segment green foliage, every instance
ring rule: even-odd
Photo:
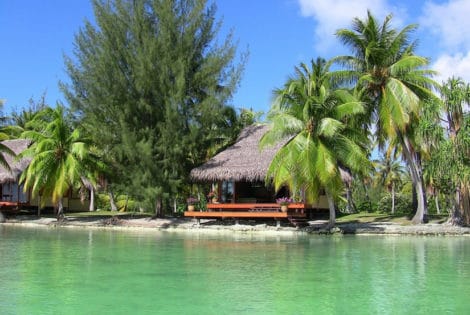
[[[266,183],[273,181],[276,191],[285,185],[292,191],[302,190],[305,194],[306,201],[311,202],[317,199],[323,188],[330,199],[340,200],[344,187],[340,167],[347,168],[353,171],[360,172],[369,165],[363,149],[360,135],[356,129],[352,128],[350,121],[358,114],[364,112],[363,104],[347,91],[333,88],[332,73],[328,72],[331,63],[319,58],[316,61],[312,60],[310,67],[303,63],[295,69],[295,75],[286,82],[283,88],[275,91],[275,98],[268,115],[268,119],[271,123],[271,129],[262,137],[261,146],[271,145],[284,140],[291,138],[275,155],[268,169]],[[334,224],[334,206],[330,203],[330,224]]]
[[[98,193],[95,195],[95,199],[96,209],[98,210],[111,211],[110,206],[110,202],[109,195],[105,193]]]
[[[42,123],[42,130],[27,130],[22,133],[22,138],[30,139],[33,144],[20,154],[20,158],[27,157],[31,158],[31,162],[21,176],[19,181],[24,183],[25,190],[31,189],[33,198],[40,193],[45,196],[50,196],[59,209],[58,215],[62,215],[62,198],[69,189],[84,186],[86,180],[96,187],[97,174],[105,169],[99,156],[95,155],[92,150],[90,140],[82,135],[79,129],[72,129],[65,117],[63,107],[58,106],[54,109],[47,108],[38,113],[33,120],[38,127]]]
[[[163,200],[165,204],[170,205],[170,200],[187,185],[189,170],[206,160],[211,154],[232,141],[238,132],[236,111],[227,105],[239,81],[243,63],[235,65],[236,50],[231,34],[222,42],[215,42],[220,25],[216,20],[216,5],[206,5],[206,0],[178,0],[172,1],[150,0],[135,1],[127,0],[94,0],[93,5],[95,16],[95,23],[86,22],[75,38],[74,58],[66,58],[65,62],[70,84],[61,83],[61,87],[74,112],[74,117],[104,150],[106,161],[112,167],[107,176],[108,181],[114,189],[142,201],[144,207],[153,209],[157,200]]]
[[[10,117],[8,117],[6,126],[2,129],[9,135],[9,138],[15,139],[20,137],[22,132],[29,130],[34,130],[39,131],[43,126],[45,122],[43,119],[34,119],[43,111],[48,108],[47,104],[45,102],[45,92],[38,101],[31,99],[29,101],[29,106],[25,108],[18,112],[13,110]]]
[[[395,213],[400,214],[409,214],[413,213],[412,203],[412,199],[411,195],[406,195],[399,193],[395,195]],[[378,203],[376,211],[384,213],[390,213],[392,205],[392,198],[391,194],[387,193],[383,195],[383,196]]]
[[[375,136],[381,150],[387,143],[398,147],[408,165],[414,185],[417,189],[418,199],[418,207],[413,222],[422,223],[426,212],[425,195],[422,176],[420,147],[416,140],[415,130],[422,105],[425,100],[438,100],[431,90],[440,86],[430,78],[436,73],[428,68],[429,60],[423,57],[415,55],[416,42],[411,40],[411,33],[416,29],[417,25],[409,25],[400,30],[391,28],[392,15],[388,15],[381,24],[369,11],[365,20],[354,18],[351,29],[342,29],[337,31],[337,37],[347,46],[351,49],[353,55],[336,57],[336,61],[347,68],[343,72],[343,82],[354,83],[355,92],[367,104],[365,114],[360,121],[367,130],[375,125]]]
[[[439,194],[439,200],[438,198],[440,214],[447,214],[451,212],[453,205],[450,199],[446,198],[444,194]],[[434,196],[429,196],[428,200],[428,208],[429,214],[438,214]]]

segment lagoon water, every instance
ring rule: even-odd
[[[343,236],[267,236],[240,234],[224,234],[124,231],[31,228],[0,226],[0,314],[468,314],[470,310],[470,237]]]

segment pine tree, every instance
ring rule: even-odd
[[[219,45],[217,36],[220,25],[215,19],[216,8],[214,4],[208,5],[205,0],[94,0],[95,23],[87,22],[75,37],[74,58],[66,57],[65,61],[70,83],[61,85],[77,119],[104,149],[113,170],[108,176],[108,181],[116,188],[144,201],[147,206],[160,208],[163,202],[187,183],[190,168],[204,160],[208,149],[213,141],[222,134],[230,132],[230,126],[235,125],[236,116],[229,114],[228,104],[239,81],[245,56],[241,56],[239,64],[234,61],[238,56],[231,34]]]

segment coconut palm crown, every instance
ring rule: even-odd
[[[414,54],[417,42],[410,40],[411,34],[418,26],[414,24],[408,25],[401,30],[397,30],[391,27],[392,15],[388,15],[381,24],[368,10],[366,20],[354,18],[351,29],[340,29],[336,33],[341,42],[351,49],[353,55],[336,57],[335,61],[347,67],[341,73],[342,79],[355,84],[356,91],[362,100],[366,101],[366,112],[368,125],[377,122],[376,135],[381,145],[385,140],[396,137],[398,133],[405,133],[412,120],[413,116],[419,113],[421,99],[436,98],[431,89],[440,86],[431,78],[436,72],[426,68],[430,64],[428,59]]]
[[[303,63],[296,67],[294,76],[287,80],[283,88],[274,91],[274,101],[268,115],[268,119],[271,124],[270,129],[261,140],[261,147],[274,144],[287,138],[291,138],[275,155],[269,167],[266,179],[268,183],[273,181],[276,191],[282,186],[287,186],[293,193],[303,189],[307,201],[314,201],[324,189],[329,200],[330,214],[330,225],[334,224],[335,217],[334,200],[339,198],[343,191],[343,186],[340,167],[344,167],[353,170],[359,170],[366,166],[369,162],[359,141],[361,137],[357,130],[348,125],[355,115],[365,112],[363,104],[347,91],[339,89],[331,90],[333,74],[329,72],[330,63],[319,57],[316,61],[311,61],[310,68]]]
[[[25,171],[21,175],[20,181],[24,182],[24,190],[31,189],[33,196],[37,196],[40,193],[45,196],[51,197],[53,202],[57,205],[58,213],[57,211],[58,218],[63,217],[63,211],[62,198],[70,188],[82,185],[85,177],[89,182],[94,182],[96,172],[93,171],[101,167],[101,163],[98,157],[93,154],[90,148],[90,143],[88,139],[82,136],[79,129],[72,129],[64,117],[64,111],[63,107],[59,106],[55,109],[47,108],[34,118],[39,119],[43,122],[43,126],[42,130],[29,130],[22,133],[23,138],[31,139],[32,145],[27,149],[21,153],[21,156],[27,156],[32,158],[31,162]]]

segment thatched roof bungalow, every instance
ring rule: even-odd
[[[264,183],[268,168],[272,160],[276,153],[282,146],[286,142],[282,142],[274,146],[265,147],[261,150],[259,144],[262,137],[270,128],[266,125],[252,125],[243,129],[236,141],[236,143],[219,153],[202,165],[193,169],[190,174],[192,180],[198,182],[210,182],[217,183],[218,191],[219,201],[235,203],[256,202],[254,203],[274,202],[277,197],[288,194],[287,190],[282,190],[276,193],[272,187],[267,187]],[[323,195],[312,207],[315,208],[327,208],[327,203]]]
[[[31,161],[29,157],[20,159],[7,153],[1,153],[10,167],[9,169],[0,164],[0,210],[5,211],[13,209],[17,210],[20,208],[37,208],[40,199],[32,197],[30,192],[25,192],[22,184],[19,183],[19,178],[21,174],[28,166]],[[67,209],[72,210],[79,210],[81,211],[88,210],[89,200],[82,201],[77,192],[69,191],[64,198],[63,202]],[[17,155],[27,149],[31,142],[30,140],[22,139],[16,139],[12,140],[5,140],[1,143],[12,150]],[[46,197],[43,207],[54,207],[50,199],[50,198]]]

